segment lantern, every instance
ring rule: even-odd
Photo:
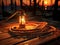
[[[25,28],[25,16],[19,16],[19,28]]]

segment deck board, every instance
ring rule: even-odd
[[[0,41],[8,38],[11,37],[8,33],[4,33],[0,34]]]
[[[39,37],[41,38],[38,37],[31,40],[26,41],[22,43],[16,44],[19,45],[25,45],[23,44],[31,45],[35,45],[42,44],[51,40],[56,38],[60,36],[60,31],[58,31],[53,34],[53,35],[43,38]]]
[[[25,40],[27,39],[19,38],[21,39],[10,38],[5,40],[0,41],[0,45],[12,45],[16,43],[16,42],[20,42],[24,40]]]
[[[53,35],[42,38],[41,36],[39,39],[39,37],[29,40],[22,38],[17,39],[11,36],[8,32],[8,30],[6,30],[10,24],[7,26],[6,27],[4,31],[1,27],[0,32],[0,45],[14,45],[12,44],[19,45],[26,45],[24,44],[34,45],[41,44],[51,40],[56,38],[60,36],[60,30],[57,30]],[[11,23],[11,25],[12,25],[12,24]],[[5,33],[4,34],[4,32],[5,32]],[[27,41],[24,41],[25,40]],[[20,42],[21,42],[21,43],[20,44]]]

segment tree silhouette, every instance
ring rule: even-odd
[[[55,20],[59,20],[60,15],[59,17],[58,13],[58,9],[57,11],[58,7],[58,0],[55,0],[54,8],[53,15],[53,19]]]
[[[36,15],[36,0],[32,0],[34,1],[34,6],[33,15]]]
[[[38,7],[39,5],[39,4],[41,0],[38,0]]]
[[[30,8],[31,6],[31,0],[30,1]]]
[[[11,0],[11,10],[15,9],[13,7],[13,1]]]
[[[22,6],[23,0],[20,0],[20,5],[22,10]]]
[[[15,1],[15,11],[16,9],[16,0]]]
[[[2,14],[4,17],[4,5],[3,0],[2,1]]]
[[[55,0],[54,10],[57,10],[58,6],[58,0]]]

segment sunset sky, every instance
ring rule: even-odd
[[[49,6],[54,5],[55,0],[44,0],[44,5],[45,5]],[[3,0],[5,6],[6,5],[10,5],[11,4],[11,0]],[[14,5],[15,1],[16,1],[16,5],[19,6],[20,6],[20,0],[12,0]],[[23,0],[23,3],[29,5],[30,5],[30,4],[29,0]],[[40,5],[42,5],[43,0],[41,0],[39,4]],[[60,5],[60,0],[58,3],[59,7]],[[2,1],[2,0],[0,2],[0,6]],[[37,3],[39,0],[36,0]],[[32,0],[32,4],[33,4],[33,0]]]

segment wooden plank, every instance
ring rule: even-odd
[[[27,40],[22,38],[18,39],[13,38],[7,33],[3,33],[3,31],[0,35],[0,45],[11,45],[17,43],[15,42],[19,42],[24,40]]]
[[[20,42],[18,42],[12,45],[16,45],[19,44],[23,42],[25,42],[29,40],[33,39],[35,38],[29,38],[31,39],[24,40]]]
[[[0,31],[0,34],[2,34],[4,33]]]
[[[20,42],[24,40],[28,40],[23,38],[18,39],[12,38],[8,38],[10,39],[5,39],[7,40],[0,41],[0,45],[12,45],[16,43],[16,42]]]
[[[40,38],[38,37],[34,39],[26,41],[22,43],[16,45],[26,45],[24,44],[29,45],[36,45],[44,43],[51,40],[56,38],[60,36],[60,31],[55,32],[53,35],[43,38]]]
[[[0,35],[0,41],[11,37],[8,33],[3,33],[1,34]]]

